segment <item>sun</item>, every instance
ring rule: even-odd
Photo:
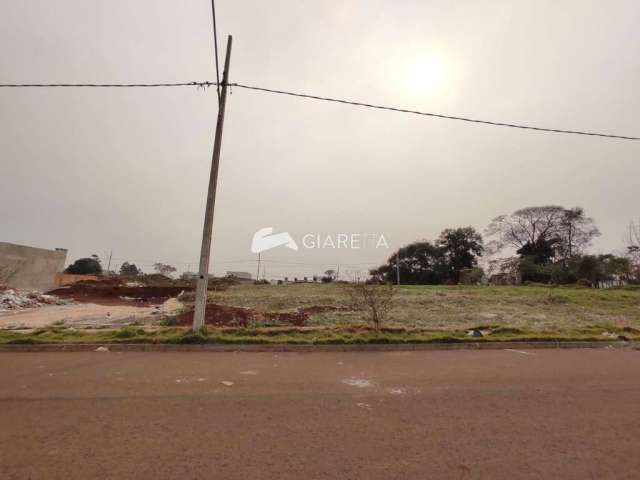
[[[424,94],[429,94],[433,93],[442,87],[446,79],[446,67],[443,61],[436,55],[425,55],[415,59],[408,65],[407,72],[407,79],[408,85],[413,92]]]

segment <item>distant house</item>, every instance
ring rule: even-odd
[[[198,276],[198,274],[199,273],[186,271],[181,274],[180,279],[189,281],[193,281],[197,280]]]
[[[192,272],[186,271],[181,274],[180,277],[181,280],[192,281],[196,281],[198,278],[199,274],[196,272]],[[213,280],[215,279],[215,275],[213,274],[209,274],[209,280]]]
[[[227,271],[226,273],[226,277],[235,280],[243,282],[251,282],[253,279],[251,274],[247,272],[233,271]]]

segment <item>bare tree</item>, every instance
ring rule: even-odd
[[[633,250],[640,251],[640,218],[637,223],[632,220],[629,225],[628,248],[629,250]]]
[[[395,293],[395,288],[391,283],[383,284],[373,284],[362,282],[357,283],[347,286],[354,308],[366,310],[369,315],[368,319],[373,325],[376,330],[379,330],[392,306]]]
[[[518,210],[509,215],[504,215],[494,218],[486,230],[486,235],[492,239],[488,245],[493,253],[508,247],[519,249],[533,249],[546,245],[553,245],[557,256],[564,260],[582,252],[590,243],[592,239],[600,234],[593,219],[585,215],[584,209],[577,207],[569,209],[560,206],[553,205],[549,206],[528,207]]]
[[[575,255],[581,254],[586,247],[590,244],[593,238],[600,235],[600,232],[592,218],[586,216],[583,208],[579,207],[572,207],[574,208],[564,210],[560,223],[559,235],[561,240],[562,256],[565,260],[571,258]]]
[[[557,206],[541,206],[539,207],[527,207],[516,211],[509,215],[502,215],[493,219],[486,230],[486,235],[494,238],[490,243],[496,251],[509,246],[516,248],[521,248],[528,244],[535,244],[541,240],[552,238],[559,233],[559,225],[565,211],[563,207]]]
[[[637,280],[640,280],[640,218],[637,222],[631,221],[629,225],[629,229],[627,241],[627,255],[631,261],[633,274]]]
[[[170,265],[159,262],[158,262],[153,265],[154,269],[161,275],[169,277],[170,275],[176,271],[176,268]]]

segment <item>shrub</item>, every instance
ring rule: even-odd
[[[367,310],[369,314],[369,320],[375,329],[379,330],[385,318],[392,306],[395,290],[392,284],[388,283],[383,285],[378,285],[366,283],[346,284],[346,286],[354,308]]]

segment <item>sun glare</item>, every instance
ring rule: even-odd
[[[410,88],[417,93],[428,94],[432,93],[440,88],[446,79],[446,69],[444,64],[438,56],[430,55],[426,55],[416,59],[409,65],[407,73],[407,80]]]

